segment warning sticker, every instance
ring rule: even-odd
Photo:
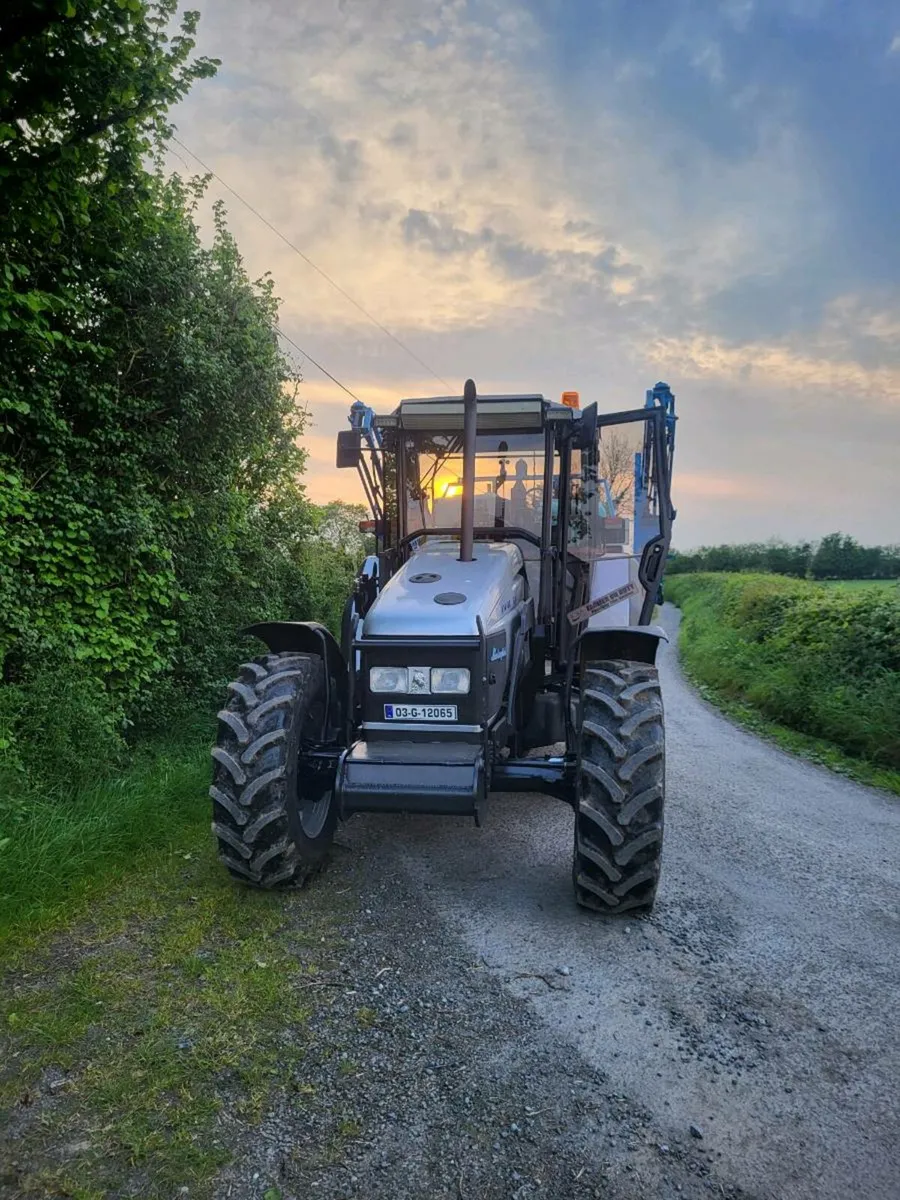
[[[592,616],[613,606],[617,603],[636,593],[638,589],[637,584],[633,581],[590,601],[586,604],[568,613],[568,620],[572,625],[576,625]]]

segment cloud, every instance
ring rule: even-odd
[[[201,22],[201,50],[225,60],[219,78],[198,85],[176,114],[180,136],[287,236],[444,379],[476,377],[483,390],[543,390],[548,396],[573,386],[611,408],[635,404],[660,374],[677,388],[682,415],[676,478],[756,479],[746,415],[782,439],[796,439],[809,534],[831,517],[829,480],[808,458],[807,415],[816,406],[824,460],[839,446],[868,464],[841,511],[863,536],[896,537],[890,502],[900,501],[892,466],[900,383],[900,244],[895,236],[900,142],[884,113],[900,110],[900,76],[883,51],[896,32],[847,8],[840,20],[819,3],[742,0],[699,6],[691,0],[647,0],[647,6],[542,0],[343,0],[335,6],[303,0],[209,0]],[[390,410],[402,396],[446,390],[215,183],[211,194],[224,194],[236,236],[252,274],[272,270],[282,302],[281,327],[368,402]],[[316,424],[309,437],[329,440],[343,424],[349,399],[306,365],[304,391]],[[777,515],[765,488],[733,499],[736,517],[765,537]],[[334,495],[333,455],[316,439],[308,473],[310,493]],[[703,537],[714,521],[712,498],[695,492],[680,515]]]
[[[436,255],[450,255],[471,252],[483,247],[494,236],[492,231],[483,231],[481,236],[458,229],[447,216],[428,212],[421,209],[410,209],[401,223],[404,240],[411,245],[427,245]]]
[[[312,498],[318,503],[326,503],[333,500],[342,500],[348,503],[365,503],[365,495],[356,471],[348,469],[336,470],[335,463],[336,439],[332,436],[306,433],[301,440],[308,456],[307,465],[307,475],[317,481]]]
[[[333,164],[335,181],[342,184],[352,184],[362,179],[365,174],[365,167],[362,158],[360,141],[355,138],[342,140],[331,135],[324,135],[319,141],[319,148],[322,155],[327,161]]]
[[[777,344],[749,343],[739,346],[729,346],[710,338],[696,337],[688,340],[660,339],[650,349],[651,360],[688,378],[708,376],[725,380],[738,378],[768,387],[774,386],[795,389],[809,397],[809,403],[818,403],[822,392],[867,399],[897,411],[900,418],[900,366],[867,368],[852,360],[835,360]]]
[[[608,273],[613,253],[629,275],[671,273],[689,297],[720,287],[744,263],[771,267],[814,226],[814,189],[803,195],[804,217],[785,228],[784,214],[802,194],[801,157],[788,132],[774,126],[751,157],[726,165],[702,160],[689,145],[675,146],[678,170],[693,171],[692,189],[670,189],[662,205],[657,163],[637,120],[624,113],[586,111],[575,129],[551,79],[517,69],[516,57],[527,54],[536,36],[534,22],[497,4],[484,6],[495,24],[463,20],[460,5],[393,3],[377,13],[359,3],[317,16],[300,41],[294,7],[271,5],[265,31],[249,27],[233,1],[215,11],[234,39],[227,88],[209,84],[201,122],[221,172],[242,192],[256,193],[265,178],[265,213],[328,269],[367,296],[377,295],[384,320],[402,328],[452,328],[471,321],[517,319],[519,312],[555,311],[570,281],[578,287]],[[356,320],[347,304],[313,282],[319,316],[330,323]],[[235,104],[233,76],[249,81],[255,100],[242,113]],[[271,82],[271,107],[261,103],[259,71]],[[302,311],[304,299],[281,285],[287,306]],[[453,258],[461,249],[472,255],[464,272]],[[244,238],[261,239],[238,215]],[[293,167],[285,162],[285,146],[297,148]],[[765,221],[763,197],[778,215]],[[529,282],[550,269],[537,289]],[[360,222],[361,211],[379,218]]]

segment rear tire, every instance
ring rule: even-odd
[[[663,835],[664,781],[664,716],[657,669],[647,664],[622,661],[598,661],[586,665],[582,682],[582,717],[579,753],[573,877],[577,904],[609,914],[651,910],[659,881]]]
[[[218,739],[213,754],[213,832],[218,839],[219,857],[232,875],[243,883],[262,888],[301,886],[324,865],[333,837],[338,815],[330,777],[303,767],[303,746],[320,738],[325,704],[324,662],[318,656],[287,653],[266,655],[242,666],[239,678],[229,686],[230,700],[218,716]]]

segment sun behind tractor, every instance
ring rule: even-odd
[[[556,405],[538,395],[478,397],[470,379],[462,397],[405,400],[388,416],[354,403],[348,431],[338,435],[337,466],[358,468],[372,509],[377,552],[366,559],[346,606],[341,643],[317,623],[269,622],[249,627],[270,652],[244,665],[219,720],[212,789],[215,832],[224,864],[240,881],[265,888],[302,884],[324,863],[338,822],[360,812],[470,815],[480,824],[490,793],[538,791],[563,800],[574,808],[573,881],[578,904],[610,914],[651,908],[659,879],[663,832],[665,722],[655,659],[663,630],[650,624],[668,550],[672,520],[670,481],[675,429],[674,396],[663,382],[647,392],[645,407],[600,415],[595,404],[582,411],[573,392]]]

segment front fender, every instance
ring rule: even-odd
[[[603,660],[620,660],[638,662],[655,665],[660,641],[668,641],[668,635],[660,625],[609,627],[585,631],[579,639],[577,650],[581,662]]]
[[[326,678],[329,682],[329,707],[332,711],[332,721],[342,735],[347,723],[347,702],[348,684],[347,665],[338,643],[327,627],[318,622],[269,621],[257,623],[243,629],[240,633],[260,638],[273,653],[279,654],[293,651],[320,655],[326,667]]]

